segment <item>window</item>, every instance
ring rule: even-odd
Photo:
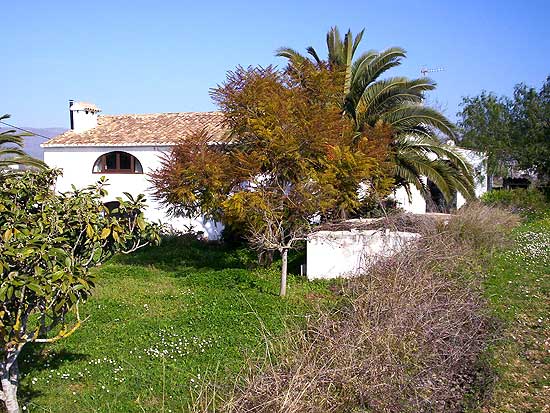
[[[120,202],[116,201],[112,201],[104,203],[104,206],[108,209],[109,213],[116,209],[120,206]]]
[[[141,174],[144,172],[141,164],[137,158],[128,153],[120,151],[114,151],[100,156],[96,161],[93,167],[93,173],[110,173],[133,174]]]

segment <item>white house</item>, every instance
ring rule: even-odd
[[[441,195],[439,190],[429,182],[426,182],[433,198],[426,200],[416,187],[410,186],[411,197],[409,198],[405,188],[401,187],[396,190],[393,196],[399,206],[407,212],[421,214],[429,212],[449,212],[453,209],[457,209],[463,206],[467,202],[461,193],[457,193],[454,201],[449,205],[445,203],[450,209],[440,207]],[[478,198],[488,190],[488,178],[486,166],[486,157],[482,154],[478,152],[461,148],[453,148],[457,151],[472,165],[475,175],[475,194]],[[450,141],[447,145],[454,145]]]
[[[147,195],[148,208],[144,213],[149,220],[163,222],[178,230],[185,230],[191,226],[197,231],[202,231],[207,239],[219,239],[223,227],[219,224],[201,219],[192,220],[170,217],[164,208],[151,197],[151,185],[147,174],[160,166],[162,156],[168,153],[181,137],[198,130],[205,128],[214,138],[223,136],[226,130],[221,126],[222,116],[219,112],[197,112],[115,115],[104,116],[99,114],[100,110],[95,104],[69,101],[71,129],[66,132],[47,141],[41,145],[44,150],[44,162],[53,168],[63,169],[63,176],[58,179],[56,189],[61,192],[71,190],[71,184],[79,188],[95,183],[102,175],[108,178],[108,195],[104,202],[116,202],[116,197],[123,197],[123,192],[128,192],[134,195],[141,193]]]
[[[61,192],[70,190],[72,184],[79,188],[95,183],[102,176],[107,176],[109,184],[108,189],[109,194],[105,199],[106,203],[113,202],[125,192],[135,195],[142,193],[147,195],[149,206],[145,213],[148,219],[165,223],[180,231],[191,228],[197,231],[202,231],[208,239],[214,240],[220,237],[223,225],[201,219],[192,220],[170,217],[165,209],[151,197],[151,184],[148,178],[148,173],[160,167],[162,156],[167,154],[176,143],[184,136],[204,128],[215,139],[224,137],[227,132],[222,125],[223,115],[219,112],[195,112],[113,115],[99,115],[100,109],[94,104],[83,102],[74,102],[70,100],[69,104],[70,122],[70,130],[49,140],[41,145],[44,150],[44,160],[50,167],[63,169],[63,176],[58,179],[57,190]],[[403,188],[399,188],[394,195],[397,202],[405,211],[414,213],[445,212],[434,210],[433,203],[427,202],[416,188],[411,188],[412,196],[410,200]],[[476,187],[476,195],[481,195],[486,189],[486,177],[483,158],[475,152],[459,149],[472,164],[480,177]],[[459,208],[466,200],[458,193],[455,207]]]

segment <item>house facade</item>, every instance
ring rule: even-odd
[[[70,101],[69,105],[71,126],[70,130],[47,141],[41,145],[44,150],[44,160],[49,167],[62,169],[63,174],[56,183],[56,189],[61,192],[70,191],[73,184],[78,189],[94,183],[104,176],[108,179],[107,194],[103,201],[107,204],[116,202],[117,197],[124,197],[124,191],[134,195],[142,193],[146,195],[148,207],[145,211],[146,218],[155,222],[159,221],[181,231],[191,230],[203,232],[204,237],[213,240],[219,239],[223,226],[218,223],[200,218],[190,219],[172,217],[152,196],[151,185],[148,174],[161,166],[162,157],[168,154],[173,146],[184,136],[204,128],[215,138],[224,136],[225,131],[221,124],[222,116],[219,112],[190,112],[135,115],[119,115],[99,116],[100,109],[94,104]]]
[[[44,160],[50,167],[62,169],[63,175],[57,180],[56,189],[61,192],[70,191],[73,185],[80,188],[96,183],[102,175],[108,178],[108,195],[104,199],[105,204],[115,203],[117,197],[124,197],[124,191],[134,195],[142,193],[147,196],[148,207],[145,212],[146,219],[167,224],[179,231],[192,230],[203,233],[203,237],[213,240],[219,239],[223,228],[222,224],[200,218],[190,219],[170,216],[165,208],[156,201],[152,196],[149,174],[161,166],[162,158],[185,136],[197,131],[205,129],[214,140],[223,138],[228,131],[222,126],[223,116],[220,112],[191,112],[115,115],[99,115],[100,110],[95,104],[69,101],[70,130],[47,141],[41,145],[44,151]],[[397,189],[394,196],[399,206],[408,212],[416,213],[437,212],[448,212],[438,209],[437,200],[426,200],[418,190],[412,187],[410,199],[403,187]],[[487,183],[483,157],[474,152],[459,149],[478,173],[475,195],[479,196],[486,191]],[[460,208],[465,202],[461,194],[457,194],[454,204],[450,208]]]

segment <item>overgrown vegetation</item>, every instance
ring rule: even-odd
[[[233,397],[219,410],[233,412],[253,411],[258,412],[348,412],[352,411],[387,412],[459,412],[470,406],[480,403],[491,377],[481,362],[495,332],[494,323],[480,289],[478,272],[487,255],[507,243],[506,233],[518,223],[518,218],[511,213],[478,204],[463,210],[448,221],[420,221],[417,230],[425,235],[419,242],[402,253],[376,263],[364,276],[351,280],[339,290],[341,306],[334,310],[324,311],[304,329],[288,334],[284,340],[275,342],[263,363],[253,365],[234,391]],[[216,401],[207,385],[199,412],[215,407]]]
[[[480,411],[502,412],[539,411],[545,404],[545,341],[548,329],[548,259],[550,224],[547,217],[520,227],[515,234],[519,243],[507,252],[494,252],[510,245],[504,234],[518,223],[517,216],[488,206],[467,208],[451,221],[404,220],[394,215],[387,225],[405,225],[426,235],[418,247],[380,263],[367,275],[340,285],[313,284],[292,276],[287,300],[278,300],[273,274],[277,269],[253,269],[256,259],[252,251],[173,238],[160,247],[117,258],[97,271],[98,292],[80,311],[85,315],[93,315],[75,335],[46,349],[35,346],[23,354],[23,369],[28,372],[22,380],[26,408],[32,411],[179,411],[249,411],[328,412],[369,411],[378,412],[437,411]],[[480,279],[480,269],[489,262],[496,262],[487,275]],[[505,318],[508,324],[495,323],[494,315]],[[497,339],[502,332],[506,332],[505,340]],[[98,335],[97,331],[109,331],[108,335]]]

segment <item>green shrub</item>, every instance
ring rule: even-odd
[[[492,190],[485,193],[481,196],[481,201],[487,205],[504,207],[508,207],[516,212],[525,213],[530,213],[539,211],[548,207],[544,194],[540,191],[536,189],[520,189],[506,190]]]

